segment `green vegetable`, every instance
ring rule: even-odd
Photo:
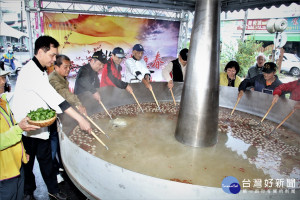
[[[27,115],[31,120],[36,121],[46,120],[51,118],[55,116],[56,112],[55,111],[50,109],[39,108],[35,111],[30,111]]]

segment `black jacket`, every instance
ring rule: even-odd
[[[245,91],[247,87],[252,86],[253,86],[255,91],[271,94],[273,94],[274,89],[278,86],[282,84],[282,83],[278,78],[276,74],[275,76],[275,80],[272,84],[268,86],[266,85],[266,81],[264,78],[263,74],[260,74],[254,77],[249,79],[249,78],[244,79],[241,83],[238,90],[240,91],[241,90]]]
[[[82,66],[79,70],[76,78],[74,92],[76,94],[80,94],[86,91],[90,91],[93,94],[97,92],[97,88],[101,87],[100,86],[100,81],[98,75],[98,73],[93,70],[89,64]]]

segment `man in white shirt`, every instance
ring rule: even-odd
[[[188,49],[185,48],[181,50],[178,56],[178,59],[171,61],[167,66],[166,65],[162,71],[162,75],[164,79],[168,82],[168,88],[172,89],[173,87],[173,81],[178,82],[183,82],[185,78],[187,62],[188,54]]]
[[[46,67],[50,67],[56,59],[59,43],[53,38],[49,36],[42,36],[36,39],[34,53],[35,55],[21,70],[16,83],[12,106],[15,116],[17,122],[21,121],[31,111],[41,107],[46,109],[50,108],[54,109],[57,113],[65,112],[77,121],[81,129],[90,132],[91,130],[90,124],[79,114],[75,111],[65,99],[60,95],[56,91],[50,84],[46,70]],[[38,160],[42,176],[46,184],[50,198],[65,199],[67,198],[65,194],[59,191],[56,174],[52,165],[51,150],[48,127],[44,127],[34,131],[23,132],[23,138],[22,138],[25,148],[30,156],[29,162],[24,166],[25,174],[25,188],[24,186],[25,199],[34,199],[33,193],[36,188],[35,178],[32,171],[35,158]]]
[[[127,59],[125,63],[126,69],[126,82],[130,83],[136,80],[138,80],[138,82],[143,82],[148,89],[152,91],[152,87],[150,83],[150,72],[147,67],[145,62],[142,58],[144,53],[144,49],[142,45],[141,44],[137,44],[133,46],[132,57]]]

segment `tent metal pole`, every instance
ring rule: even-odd
[[[37,16],[38,20],[37,18],[38,25],[38,29],[39,37],[42,35],[41,26],[41,18],[40,14],[41,6],[41,1],[39,0],[37,0],[37,6],[36,4],[37,8]]]
[[[26,7],[27,23],[27,29],[29,37],[29,52],[31,57],[33,57],[33,41],[32,32],[31,21],[29,8],[27,2],[28,4],[28,0],[26,0],[26,5],[25,3]]]

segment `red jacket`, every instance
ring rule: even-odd
[[[279,85],[275,90],[274,89],[273,95],[277,95],[276,94],[280,96],[283,92],[291,92],[290,100],[291,99],[296,101],[300,101],[300,79],[295,81]]]
[[[111,86],[117,87],[123,89],[124,89],[127,87],[128,83],[122,81],[121,79],[121,75],[120,70],[121,72],[121,66],[119,66],[119,69],[117,69],[111,57],[108,61],[108,63],[104,65],[104,67],[102,71],[102,75],[101,80],[100,87]]]

